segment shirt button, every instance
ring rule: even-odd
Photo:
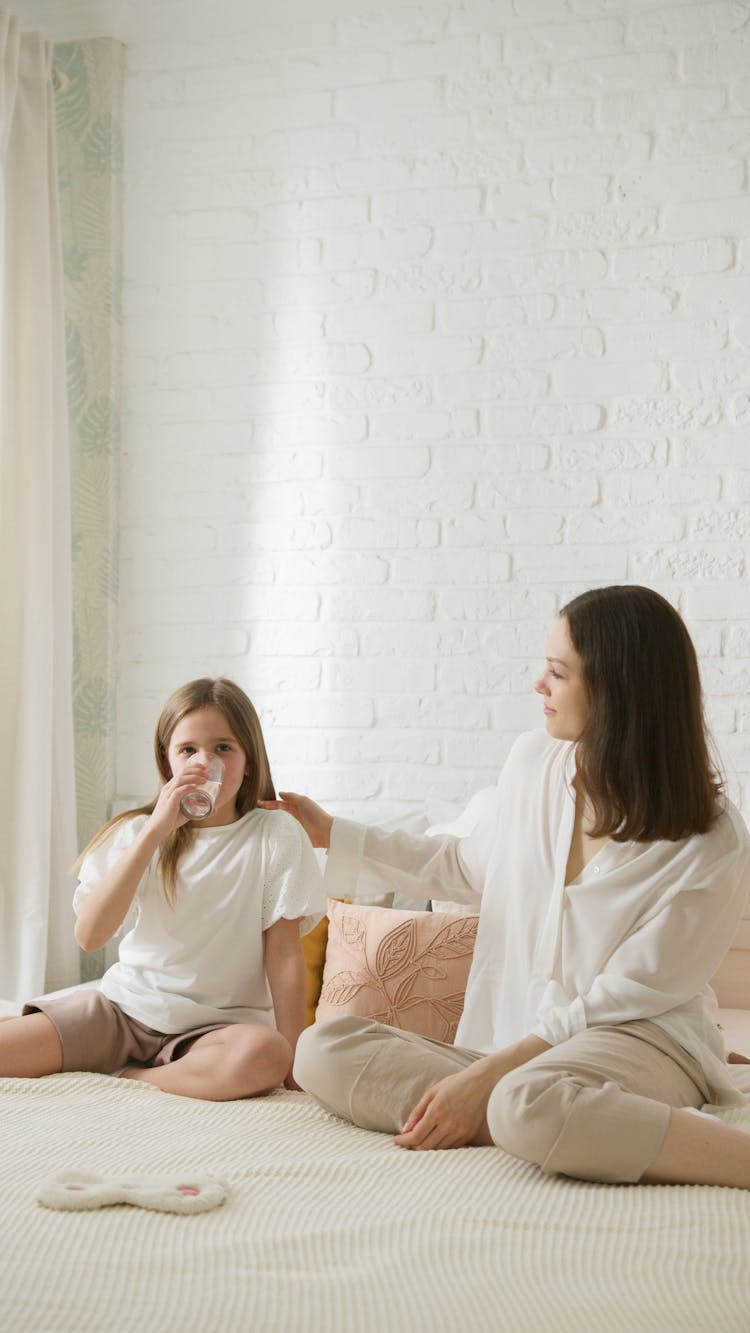
[[[597,866],[594,866],[594,871],[595,875],[600,873],[600,868],[597,864]]]

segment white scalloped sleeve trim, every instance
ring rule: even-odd
[[[322,875],[314,851],[304,831],[295,819],[284,811],[271,811],[264,821],[263,836],[267,840],[264,859],[265,873],[263,893],[262,930],[266,930],[279,919],[300,919],[300,935],[308,933],[325,913],[326,901]]]

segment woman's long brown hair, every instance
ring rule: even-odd
[[[154,737],[154,753],[162,787],[173,776],[168,759],[169,742],[176,727],[188,714],[210,706],[220,709],[245,753],[248,770],[238,791],[235,806],[239,817],[255,808],[260,800],[274,800],[275,791],[260,723],[255,708],[243,690],[231,680],[222,678],[203,678],[187,683],[175,691],[165,703],[158,720]],[[165,894],[169,902],[173,902],[176,888],[177,867],[181,856],[194,839],[195,829],[189,825],[182,825],[164,840],[158,852]],[[87,854],[116,825],[142,814],[149,815],[154,811],[158,795],[147,804],[117,815],[103,826],[80,855],[76,864],[77,869]]]
[[[589,709],[586,723],[576,749],[577,767],[594,813],[593,837],[609,836],[616,841],[676,840],[707,831],[717,816],[723,785],[709,752],[698,663],[693,643],[679,614],[664,598],[645,586],[613,586],[586,592],[563,607],[560,616],[566,620],[572,645],[581,659]]]

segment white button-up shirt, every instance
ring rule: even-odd
[[[739,1100],[716,1023],[716,1002],[708,983],[728,949],[745,906],[750,880],[750,835],[737,809],[727,800],[709,832],[676,841],[606,843],[572,883],[564,884],[575,813],[575,746],[537,731],[520,736],[503,768],[493,800],[470,836],[441,841],[372,829],[335,819],[325,885],[332,896],[352,896],[386,886],[416,898],[447,898],[480,906],[480,922],[456,1044],[484,1052],[501,1049],[532,1032],[554,1045],[591,1026],[648,1019],[659,1025],[698,1060],[719,1103]]]

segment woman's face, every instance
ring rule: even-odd
[[[567,622],[562,616],[554,625],[547,643],[545,668],[533,687],[543,697],[546,728],[551,737],[561,740],[578,741],[588,716],[588,700],[582,672],[582,663],[570,640]]]

